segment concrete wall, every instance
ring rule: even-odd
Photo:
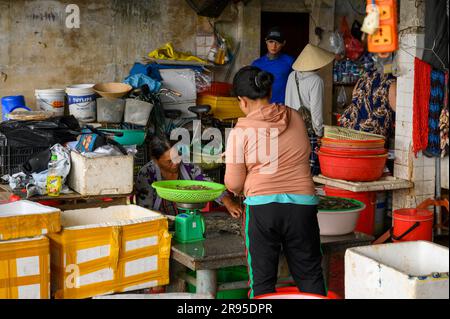
[[[7,75],[6,81],[0,80],[0,96],[19,94],[24,94],[28,104],[34,106],[34,89],[39,88],[63,88],[67,85],[79,83],[92,83],[106,81],[120,81],[127,75],[131,65],[152,50],[171,40],[177,50],[195,52],[195,40],[197,16],[184,0],[137,0],[131,1],[109,0],[88,1],[84,0],[48,1],[0,0],[0,71]],[[65,25],[66,16],[65,9],[69,3],[76,3],[80,9],[81,25],[79,29],[68,29]]]
[[[47,88],[63,88],[70,84],[121,81],[126,75],[133,64],[150,51],[172,40],[176,50],[196,53],[196,34],[211,31],[206,18],[198,17],[184,0],[99,0],[94,2],[85,0],[53,0],[31,1],[20,0],[12,1],[0,0],[0,74],[6,74],[5,82],[0,75],[0,96],[20,94],[24,94],[28,105],[35,107],[34,89]],[[247,4],[230,4],[219,18],[214,20],[219,30],[232,39],[235,44],[241,42],[241,48],[227,81],[231,81],[235,71],[260,56],[260,27],[262,10],[268,11],[311,12],[317,24],[327,31],[332,31],[334,22],[334,0],[314,1],[317,5],[313,8],[311,0],[300,1],[294,0],[279,1],[275,0],[253,0]],[[67,4],[76,3],[80,9],[81,27],[77,29],[69,29],[64,25],[67,15],[65,11]],[[228,71],[228,66],[213,68],[215,80],[223,81]],[[315,42],[314,24],[311,24],[310,42]],[[331,87],[326,99],[331,111]],[[331,80],[331,70],[326,76]],[[318,44],[326,48],[326,42]]]

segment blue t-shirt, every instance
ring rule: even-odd
[[[294,62],[294,58],[286,54],[282,54],[274,60],[270,60],[266,55],[256,60],[252,64],[252,66],[255,66],[261,69],[274,75],[275,80],[272,89],[272,96],[271,103],[276,103],[285,104],[285,95],[286,87],[289,75],[292,71],[292,66]]]

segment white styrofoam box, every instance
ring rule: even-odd
[[[181,111],[181,118],[196,118],[196,114],[188,110],[189,107],[197,105],[196,104],[196,100],[191,100],[193,101],[189,101],[181,103],[163,103],[163,108],[166,110],[177,110]]]
[[[425,241],[418,241],[367,246],[348,249],[345,255],[345,293],[346,299],[449,299],[449,248]]]
[[[25,299],[43,299],[49,298],[50,294],[49,280],[50,266],[50,257],[48,251],[49,244],[47,239],[41,235],[37,237],[17,239],[4,241],[0,241],[0,281],[6,281],[6,286],[0,287],[0,298],[11,298],[11,291],[17,289],[17,296],[12,298]],[[41,295],[41,285],[49,286],[46,295]],[[28,281],[27,283],[18,284],[14,279]],[[10,291],[10,294],[5,295],[5,291]],[[6,273],[2,271],[6,265]],[[12,250],[16,256],[10,254]],[[32,251],[36,251],[34,256]],[[5,251],[7,255],[2,255]],[[42,251],[46,248],[46,252]]]
[[[445,158],[441,160],[441,182],[442,188],[449,190],[449,156],[446,156]]]
[[[0,205],[0,240],[6,240],[31,237],[47,234],[49,231],[54,232],[58,232],[60,229],[60,210],[56,208],[45,206],[41,204],[26,200],[21,200]]]
[[[68,180],[69,187],[82,195],[105,195],[128,194],[132,192],[133,188],[133,166],[134,160],[132,155],[106,156],[91,158],[86,157],[72,150],[71,155],[71,169]]]
[[[177,103],[195,100],[197,95],[195,77],[195,72],[191,69],[164,69],[160,71],[163,87],[173,90],[179,93],[181,93],[182,97],[170,97],[163,95],[161,96],[161,100],[163,103]]]
[[[166,218],[158,212],[152,211],[136,205],[116,205],[105,208],[91,208],[75,210],[68,210],[61,213],[61,223],[63,227],[63,230],[81,230],[85,229],[106,227],[113,226],[121,226],[132,225]],[[148,242],[144,241],[137,248],[148,246]]]

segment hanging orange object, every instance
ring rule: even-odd
[[[375,3],[378,6],[380,18],[378,30],[372,35],[369,35],[368,40],[368,51],[372,53],[390,53],[395,51],[399,49],[398,38],[398,25],[397,0],[376,0]],[[370,5],[374,2],[371,0],[367,0],[367,4]]]

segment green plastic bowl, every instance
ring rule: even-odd
[[[107,133],[109,132],[114,133],[123,133],[122,137],[115,136],[114,139],[117,142],[122,145],[135,145],[139,146],[143,144],[145,140],[146,134],[145,130],[133,130],[113,129],[100,129],[100,131]]]
[[[204,203],[212,201],[218,198],[226,189],[224,185],[218,183],[202,181],[182,180],[172,180],[168,181],[160,181],[152,183],[152,187],[156,189],[157,194],[162,198],[166,200],[178,203],[187,203],[191,204],[200,203]],[[187,190],[177,189],[177,186],[185,187],[194,185],[207,187],[212,189],[206,190]]]

